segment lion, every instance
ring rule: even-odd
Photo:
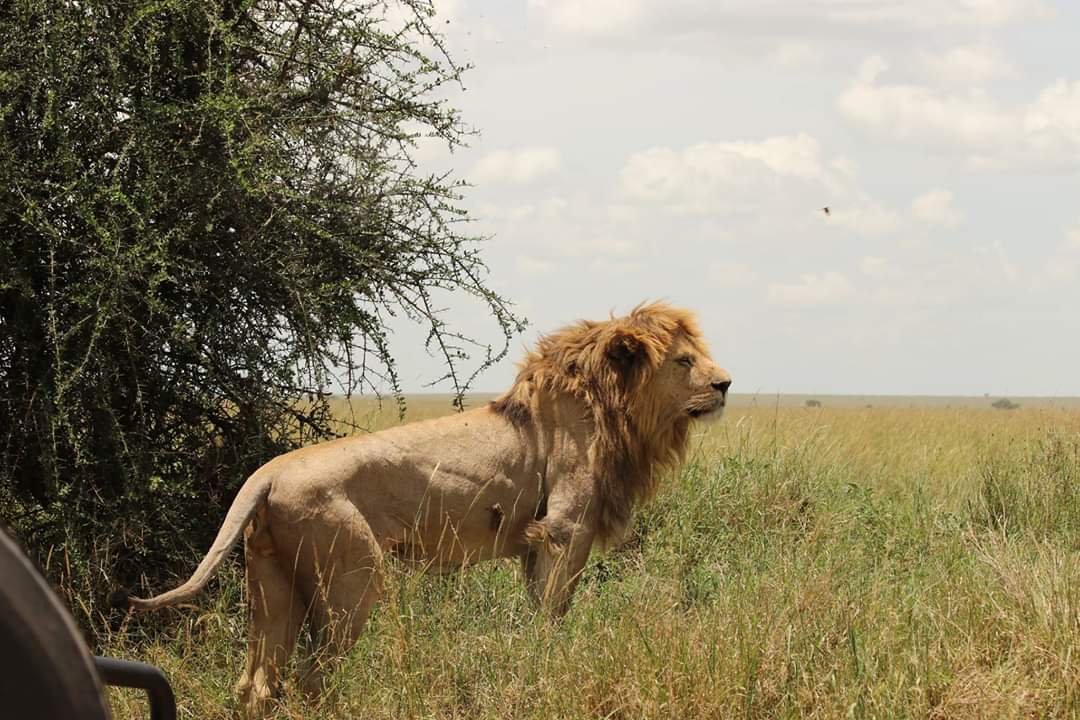
[[[355,642],[382,588],[387,553],[435,572],[453,571],[474,562],[497,558],[519,558],[529,596],[555,616],[564,614],[593,544],[606,545],[623,535],[635,507],[652,497],[662,472],[684,459],[691,421],[721,416],[732,377],[712,360],[693,314],[663,303],[651,303],[605,321],[582,321],[543,337],[525,358],[510,389],[484,406],[448,416],[308,446],[277,457],[255,471],[239,490],[209,551],[190,578],[179,587],[149,599],[129,598],[133,609],[151,610],[187,601],[203,588],[243,534],[250,621],[246,666],[236,687],[242,714],[260,718],[279,689],[280,676],[305,621],[315,629],[317,658],[337,658]],[[318,691],[321,661],[313,663],[305,685]]]

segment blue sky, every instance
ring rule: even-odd
[[[531,326],[514,344],[513,359],[541,333],[573,320],[623,312],[642,300],[662,298],[697,311],[716,359],[732,372],[738,392],[775,393],[1080,395],[1080,54],[1080,10],[1076,5],[1028,0],[756,0],[531,0],[527,2],[437,2],[454,58],[475,64],[451,100],[480,134],[451,157],[437,144],[422,143],[416,154],[425,168],[450,169],[473,184],[464,202],[482,235],[491,284],[515,302]],[[406,392],[441,374],[437,360],[416,352],[417,332],[401,326],[395,340]],[[498,331],[467,301],[452,300],[449,320],[483,339],[496,342]],[[480,377],[476,389],[497,391],[512,381],[513,358]]]

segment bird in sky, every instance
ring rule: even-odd
[[[821,209],[826,216],[832,215],[831,214],[830,207],[826,206],[821,208]]]

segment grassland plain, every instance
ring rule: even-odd
[[[288,687],[278,711],[281,718],[1080,718],[1080,410],[1051,403],[1008,411],[987,408],[823,401],[823,408],[742,398],[721,423],[699,428],[687,464],[668,479],[656,500],[641,511],[625,544],[591,561],[566,618],[555,623],[531,610],[512,563],[486,563],[447,578],[392,571],[385,596],[362,639],[343,662],[319,706]],[[135,618],[100,634],[98,651],[160,664],[173,681],[183,718],[227,718],[235,712],[230,690],[244,659],[245,608],[238,563],[225,572],[198,604],[155,619]],[[360,403],[339,410],[351,422],[377,428],[397,422],[395,407]],[[137,693],[111,690],[117,718],[145,717],[145,706]],[[423,418],[450,411],[446,398],[409,398],[409,418]],[[98,611],[89,603],[74,608],[93,623]]]

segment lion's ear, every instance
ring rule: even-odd
[[[606,349],[606,356],[621,373],[640,367],[646,361],[646,348],[642,338],[632,331],[618,329],[608,343]]]

